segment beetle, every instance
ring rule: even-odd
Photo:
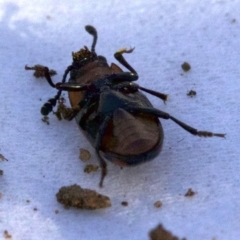
[[[93,41],[90,50],[85,46],[77,52],[72,52],[72,64],[66,69],[61,82],[54,84],[51,78],[48,67],[44,67],[44,75],[50,86],[58,90],[57,94],[46,102],[41,109],[42,115],[47,116],[59,100],[61,95],[62,91],[68,91],[71,108],[67,108],[62,102],[61,106],[65,108],[64,114],[64,119],[71,120],[75,117],[77,123],[92,145],[94,147],[99,158],[101,169],[101,177],[99,185],[102,186],[104,178],[107,173],[107,167],[106,160],[121,166],[133,166],[151,160],[157,156],[161,150],[164,137],[163,129],[158,118],[170,119],[187,131],[192,134],[201,137],[225,137],[225,134],[214,133],[205,131],[200,131],[184,123],[167,113],[155,108],[148,99],[142,92],[146,92],[159,98],[165,102],[167,99],[167,95],[159,92],[144,88],[133,82],[138,79],[138,75],[134,68],[129,64],[123,56],[123,54],[132,52],[134,48],[127,49],[125,48],[121,49],[114,54],[115,59],[125,67],[130,72],[125,72],[117,65],[113,63],[109,66],[105,57],[100,55],[97,55],[95,51],[98,35],[96,29],[88,24],[85,28],[87,32],[93,36]],[[68,74],[71,74],[67,83],[66,80]],[[35,68],[30,68],[26,67],[27,71]]]

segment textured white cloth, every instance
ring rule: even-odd
[[[92,239],[96,240],[115,239],[137,240],[148,239],[148,231],[160,223],[179,237],[185,237],[189,240],[215,239],[220,240],[237,240],[240,235],[240,160],[239,136],[240,68],[240,32],[239,27],[240,1],[195,1],[144,1],[107,0],[97,1],[13,0],[10,2],[0,1],[0,79],[1,83],[0,106],[0,151],[9,161],[0,163],[0,169],[4,170],[4,175],[0,177],[0,239],[4,239],[3,230],[7,230],[13,239],[50,239]],[[71,51],[77,51],[85,45],[90,47],[92,38],[83,28],[88,24],[96,26],[99,37],[95,52],[106,57],[108,61],[117,63],[113,56],[115,51],[123,47],[135,47],[134,53],[125,56],[139,74],[138,85],[169,94],[170,98],[165,106],[159,99],[148,95],[155,107],[167,112],[197,129],[223,133],[227,133],[226,139],[216,138],[205,139],[192,136],[170,120],[161,120],[165,134],[164,146],[160,155],[153,161],[136,167],[121,169],[109,162],[108,173],[102,189],[98,188],[100,172],[89,174],[83,173],[84,163],[79,160],[79,148],[87,148],[92,154],[91,163],[98,163],[94,150],[79,131],[76,122],[59,121],[50,114],[50,126],[41,122],[40,107],[50,98],[55,96],[56,91],[50,87],[44,79],[35,79],[31,73],[24,70],[25,65],[43,64],[59,72],[52,79],[56,82],[60,81],[65,69],[71,62]],[[55,195],[60,187],[78,183],[84,188],[94,189],[112,198],[112,208],[94,211],[66,210],[56,200]],[[189,72],[183,72],[180,65],[185,61],[189,62],[192,68]],[[198,193],[191,198],[183,197],[189,187]],[[185,94],[192,89],[198,92],[196,97],[191,98]],[[162,200],[163,206],[158,209],[153,206],[157,200]],[[128,201],[129,205],[125,207],[121,206],[121,201]]]

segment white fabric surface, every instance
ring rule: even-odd
[[[207,239],[228,240],[240,239],[240,151],[239,142],[240,62],[240,2],[224,0],[182,1],[145,1],[105,0],[99,1],[14,0],[0,2],[0,79],[1,83],[0,106],[0,151],[9,161],[0,163],[0,169],[4,170],[4,175],[0,177],[0,239],[4,239],[4,230],[8,230],[13,239],[61,239],[122,239],[131,240],[148,239],[148,231],[160,223],[179,237],[197,240]],[[96,52],[106,57],[108,61],[117,63],[113,56],[114,52],[122,47],[135,47],[135,52],[125,56],[139,74],[138,85],[170,94],[170,98],[166,105],[156,98],[148,95],[155,107],[167,112],[198,129],[222,133],[227,133],[226,139],[194,137],[169,120],[161,120],[165,134],[164,146],[160,155],[154,161],[132,168],[120,168],[110,163],[108,165],[109,172],[105,180],[104,188],[98,189],[100,172],[88,175],[83,172],[84,164],[78,159],[80,147],[88,149],[92,155],[91,163],[98,163],[94,150],[79,131],[76,122],[59,121],[50,114],[50,126],[42,123],[39,110],[44,102],[57,93],[42,79],[35,79],[31,73],[24,70],[24,65],[44,64],[57,71],[58,75],[53,78],[55,82],[60,81],[65,69],[71,62],[71,51],[77,51],[85,45],[90,47],[92,38],[83,28],[87,23],[97,27],[99,36]],[[60,187],[76,183],[85,188],[95,189],[111,198],[112,208],[94,211],[66,209],[56,201],[55,195]],[[193,68],[185,74],[180,66],[186,60]],[[183,197],[189,187],[198,193],[192,198]],[[197,90],[197,96],[192,98],[185,95],[191,89]],[[153,205],[158,199],[164,203],[160,209],[156,209]],[[128,201],[129,206],[125,207],[121,206],[121,201]]]

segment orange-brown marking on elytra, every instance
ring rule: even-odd
[[[145,152],[152,150],[159,142],[160,138],[159,133],[160,128],[158,119],[148,114],[139,114],[133,115],[122,109],[116,109],[113,115],[113,120],[109,124],[104,136],[103,137],[102,146],[104,151],[127,156],[130,155],[138,155]]]

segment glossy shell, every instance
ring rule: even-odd
[[[118,165],[124,166],[125,165],[133,165],[147,161],[157,156],[161,148],[163,141],[163,132],[161,124],[158,119],[158,118],[149,114],[141,114],[143,113],[133,114],[128,112],[120,108],[116,108],[109,122],[103,137],[99,153],[102,158],[113,162]],[[87,64],[78,71],[72,72],[69,82],[85,83],[88,84],[113,73],[119,73],[123,70],[115,64],[111,64],[111,67],[96,60],[96,61]],[[145,96],[145,95],[138,91],[139,92],[127,94],[119,92],[119,96],[123,95],[131,101],[136,101],[141,107],[153,107],[149,101]],[[85,130],[84,133],[94,147],[95,147],[95,139],[99,129],[100,124],[96,121],[86,121],[87,129],[91,129],[91,131]],[[79,103],[84,97],[85,92],[69,92],[69,96],[70,102],[73,107]],[[81,113],[76,116],[77,121],[79,124]]]

